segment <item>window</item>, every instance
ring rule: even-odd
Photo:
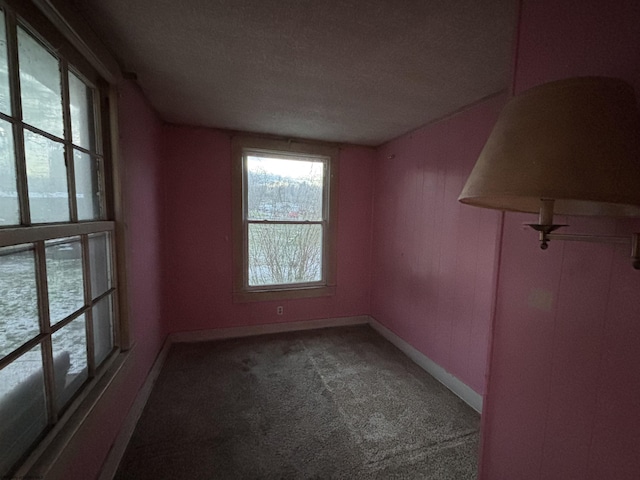
[[[106,185],[111,181],[104,145],[108,133],[100,123],[106,108],[104,83],[94,71],[38,11],[25,2],[11,3],[0,2],[0,477],[11,476],[33,448],[60,421],[84,388],[104,371],[119,343],[118,320],[118,292],[115,279],[115,222],[109,219],[113,209]]]
[[[335,292],[335,243],[337,196],[337,160],[336,149],[326,146],[245,137],[234,139],[234,260],[235,264],[234,297],[236,301],[270,300],[330,295]]]

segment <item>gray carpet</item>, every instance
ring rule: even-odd
[[[476,479],[479,415],[368,326],[326,329],[212,342],[173,345],[116,475],[116,479],[379,479]]]

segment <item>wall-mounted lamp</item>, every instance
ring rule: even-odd
[[[623,243],[631,244],[633,267],[640,270],[640,234],[634,234],[630,237],[566,234],[552,233],[563,225],[553,224],[553,214],[640,217],[640,119],[632,87],[618,79],[599,77],[583,77],[558,81],[535,87],[512,98],[503,110],[459,197],[460,202],[481,207],[539,214],[539,223],[529,225],[539,232],[541,248],[546,249],[550,239]]]

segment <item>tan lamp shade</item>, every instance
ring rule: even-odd
[[[512,98],[502,112],[461,193],[459,201],[466,204],[495,209],[536,213],[540,210],[541,200],[554,200],[555,214],[580,215],[640,216],[640,122],[633,89],[622,80],[600,77],[582,77],[558,81],[535,87]]]

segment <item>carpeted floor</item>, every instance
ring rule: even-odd
[[[212,342],[173,345],[118,470],[116,479],[415,479],[460,480],[476,478],[479,415],[368,326],[316,330]]]

